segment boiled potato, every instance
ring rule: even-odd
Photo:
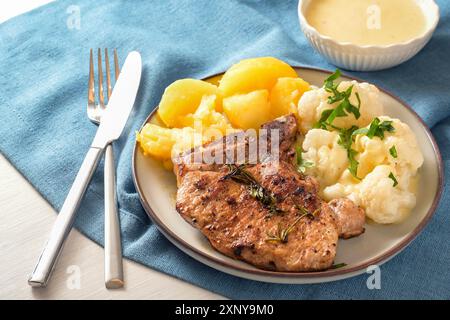
[[[171,152],[172,148],[176,141],[174,139],[171,129],[161,127],[157,125],[148,123],[143,127],[141,131],[137,133],[136,139],[139,143],[145,155],[150,155],[155,157],[159,159],[171,159]]]
[[[249,93],[234,95],[223,100],[223,105],[224,111],[233,126],[242,129],[248,129],[250,128],[257,129],[264,123],[270,119],[270,104],[268,99],[269,95],[268,90],[257,90]]]
[[[172,128],[172,132],[175,142],[172,149],[172,157],[177,155],[194,147],[201,145],[206,142],[205,138],[200,132],[196,132],[193,128],[187,127],[180,129],[177,128],[173,129]]]
[[[173,169],[173,163],[171,159],[166,159],[161,162],[163,166],[163,168],[167,170],[168,171],[172,171]]]
[[[224,98],[237,94],[244,94],[252,91],[265,89],[270,90],[275,84],[278,78],[283,77],[297,77],[297,72],[284,62],[272,57],[262,57],[243,60],[234,65],[229,69],[225,73],[220,81],[219,89]]]
[[[221,136],[226,134],[227,130],[231,130],[232,126],[225,116],[221,113],[216,111],[216,103],[217,97],[214,95],[205,95],[202,99],[200,104],[196,111],[187,115],[181,119],[182,126],[194,128],[196,131],[205,132],[206,130],[210,131],[214,129],[218,130]]]
[[[196,132],[193,128],[188,127],[180,129],[178,128],[171,129],[162,127],[154,124],[148,123],[142,128],[141,132],[137,132],[137,139],[145,155],[150,155],[161,160],[167,160],[178,154],[204,142],[201,134]]]
[[[174,82],[166,88],[159,104],[158,114],[167,127],[180,127],[181,123],[180,119],[187,114],[195,112],[200,103],[203,96],[206,95],[218,95],[218,88],[214,85],[204,81],[193,79],[182,79]],[[218,108],[221,108],[220,102]]]
[[[310,90],[310,86],[309,83],[300,78],[290,78],[284,77],[278,79],[276,83],[270,92],[271,114],[275,118],[292,113],[297,114],[297,108],[298,102],[304,92]]]

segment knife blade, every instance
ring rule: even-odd
[[[35,287],[44,287],[46,286],[60,254],[65,241],[72,227],[78,209],[95,170],[106,146],[113,141],[119,138],[124,128],[135,101],[141,77],[142,65],[140,54],[135,51],[128,54],[116,83],[108,104],[108,108],[104,112],[101,122],[90,148],[85,157],[53,226],[48,240],[45,245],[36,265],[28,281],[29,285]]]
[[[141,57],[139,53],[135,51],[129,53],[120,72],[119,77],[115,85],[109,101],[108,106],[103,113],[99,128],[92,144],[92,147],[104,148],[109,143],[119,138],[126,124],[128,117],[131,112],[136,96],[140,81],[142,66]]]

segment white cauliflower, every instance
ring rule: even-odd
[[[357,120],[353,113],[347,112],[346,116],[335,118],[327,130],[311,128],[321,119],[323,111],[337,108],[341,101],[329,105],[328,98],[334,95],[323,88],[316,88],[304,93],[299,102],[298,109],[301,131],[306,135],[302,144],[303,151],[302,158],[315,165],[306,169],[306,173],[317,178],[320,183],[321,195],[328,201],[342,197],[347,197],[366,210],[366,215],[374,221],[383,224],[400,222],[407,216],[416,203],[415,188],[418,177],[417,172],[423,163],[423,156],[412,131],[405,123],[382,115],[384,110],[378,88],[370,84],[353,81],[342,81],[336,89],[342,93],[351,86],[353,87],[349,100],[352,105],[358,106],[358,95],[360,99],[360,116]],[[353,127],[364,128],[352,140],[343,130]],[[357,180],[348,169],[350,164],[347,149],[351,142],[352,168],[357,167]],[[370,125],[375,118],[379,119],[378,125],[375,121],[371,130]]]
[[[355,157],[359,163],[358,168],[358,177],[363,179],[359,182],[352,178],[347,169],[335,184],[323,186],[323,196],[327,200],[343,197],[347,197],[365,209],[367,216],[378,223],[394,223],[401,222],[409,213],[416,203],[415,188],[417,181],[417,172],[423,162],[423,156],[414,135],[409,126],[399,120],[383,116],[379,118],[380,122],[390,121],[395,130],[391,132],[384,132],[384,140],[376,136],[370,138],[366,135],[361,134],[356,137],[353,147],[358,153]],[[321,172],[320,175],[326,175],[328,172]],[[397,183],[394,187],[394,178]]]
[[[409,187],[405,189],[399,184],[394,187],[394,180],[390,177],[391,172],[395,177],[398,176],[394,168],[388,165],[379,165],[363,179],[360,183],[347,185],[340,183],[330,186],[323,191],[327,198],[333,198],[346,197],[350,199],[360,206],[365,209],[367,217],[378,223],[384,224],[397,223],[403,221],[408,215],[416,203],[416,196]],[[404,176],[410,183],[413,181],[412,176]]]
[[[365,177],[358,187],[356,199],[358,199],[357,204],[364,208],[367,216],[375,222],[385,224],[401,222],[406,218],[416,203],[416,198],[415,194],[404,188],[399,184],[394,187],[394,180],[388,176],[392,173],[396,178],[398,175],[393,167],[385,165],[379,165],[370,173]],[[410,181],[411,176],[406,173],[405,180]]]
[[[328,186],[337,182],[343,172],[348,166],[348,162],[346,150],[338,144],[339,136],[337,132],[333,132],[321,129],[311,129],[306,135],[302,147],[304,151],[302,158],[307,161],[309,161],[314,165],[311,167],[306,169],[306,173],[315,177],[319,182],[321,186]]]
[[[353,85],[352,93],[349,100],[353,105],[358,106],[358,100],[355,93],[358,93],[361,102],[360,109],[360,116],[357,120],[352,113],[344,117],[338,117],[333,121],[333,125],[342,128],[349,128],[353,125],[360,127],[367,126],[374,118],[382,115],[384,110],[381,101],[378,88],[376,86],[366,83],[359,83],[356,81],[342,81],[338,87],[338,91],[344,91],[352,85]],[[323,88],[319,88],[305,92],[299,101],[298,106],[298,111],[300,122],[300,129],[304,134],[309,130],[319,121],[324,110],[334,109],[338,106],[340,102],[329,104],[328,97],[332,95]]]
[[[377,165],[384,164],[390,165],[398,172],[400,176],[404,173],[414,176],[418,169],[423,164],[423,156],[417,142],[414,134],[411,130],[408,125],[397,119],[393,119],[386,116],[379,117],[380,122],[391,121],[395,131],[391,132],[385,132],[383,140],[377,136],[370,138],[366,135],[357,135],[354,144],[354,149],[359,153],[356,157],[359,163],[358,170],[358,177],[363,178],[374,169]]]

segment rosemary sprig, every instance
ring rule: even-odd
[[[232,164],[227,164],[229,171],[226,175],[221,178],[221,180],[231,179],[232,180],[239,183],[246,185],[256,182],[252,175],[250,174],[245,170],[244,170],[247,165],[245,164],[238,165]]]
[[[294,205],[294,206],[301,214],[302,215],[310,215],[313,219],[320,210],[320,208],[316,209],[315,211],[311,213],[305,208],[297,204]]]
[[[269,210],[270,215],[275,215],[284,213],[284,211],[277,207],[276,204],[276,199],[273,194],[269,192],[260,185],[258,184],[253,183],[248,186],[249,190],[251,196],[258,200],[261,204]]]
[[[295,205],[295,209],[296,207],[302,214],[298,217],[296,219],[292,224],[285,228],[281,228],[281,224],[278,224],[277,230],[275,234],[273,233],[267,233],[267,237],[269,237],[265,240],[268,242],[276,243],[280,242],[281,243],[287,243],[288,241],[288,237],[289,233],[293,230],[297,223],[303,218],[307,216],[310,216],[314,218],[316,214],[320,209],[315,210],[313,213],[308,212],[305,208],[297,205]]]
[[[253,176],[245,169],[246,165],[244,164],[240,165],[228,164],[229,171],[226,175],[221,178],[221,180],[230,179],[236,182],[247,186],[249,192],[251,196],[260,202],[263,206],[269,210],[269,215],[277,215],[285,212],[276,206],[276,199],[274,195],[259,184]]]

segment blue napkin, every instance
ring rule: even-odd
[[[242,58],[271,55],[291,63],[334,69],[312,50],[298,27],[297,1],[253,1],[197,0],[149,1],[71,0],[52,3],[0,25],[0,151],[27,178],[56,210],[60,208],[97,128],[89,122],[85,114],[89,48],[117,48],[122,61],[130,50],[140,50],[144,62],[143,79],[129,126],[116,146],[117,173],[124,254],[128,258],[230,298],[265,299],[362,299],[450,298],[450,223],[449,219],[450,197],[448,188],[450,145],[450,2],[440,0],[441,21],[431,41],[416,57],[400,66],[386,71],[353,74],[386,88],[410,103],[431,128],[439,144],[447,171],[445,188],[439,208],[430,223],[412,244],[396,257],[381,267],[381,290],[369,290],[366,284],[369,274],[331,283],[311,285],[281,285],[261,283],[237,278],[210,268],[194,260],[170,244],[151,222],[141,206],[131,178],[131,161],[135,132],[159,100],[164,88],[174,80],[185,77],[201,78],[222,71]],[[88,237],[103,245],[103,173],[98,169],[76,220],[76,227]]]

